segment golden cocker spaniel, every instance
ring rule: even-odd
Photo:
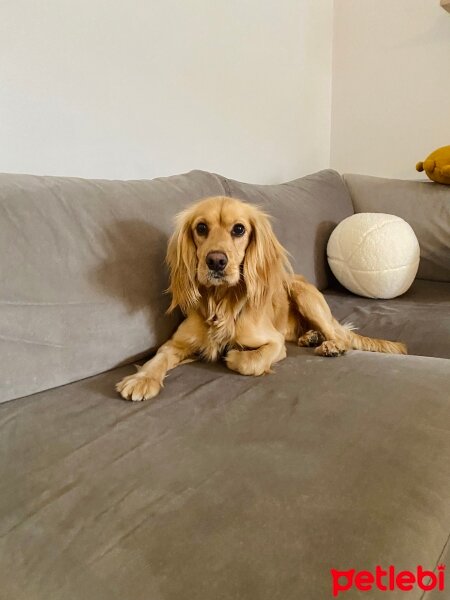
[[[350,348],[380,352],[406,354],[406,347],[401,343],[374,339],[359,335],[334,319],[322,294],[302,276],[293,274],[286,252],[274,235],[268,216],[253,205],[227,197],[213,197],[197,202],[177,216],[177,228],[168,245],[167,260],[170,271],[171,312],[179,305],[186,317],[169,341],[161,346],[154,357],[143,365],[138,372],[125,378],[117,384],[117,389],[125,399],[139,401],[153,398],[159,393],[167,372],[188,359],[198,356],[212,362],[223,357],[229,368],[243,375],[260,375],[271,372],[272,365],[286,357],[285,341],[296,342],[301,346],[316,346],[315,354],[331,357],[340,355]]]

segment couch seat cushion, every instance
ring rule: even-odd
[[[195,363],[181,366],[170,374],[158,399],[143,404],[123,402],[113,392],[114,383],[133,368],[127,367],[0,406],[1,440],[0,547],[3,597],[18,600],[123,600],[177,600],[194,599],[287,600],[332,598],[330,569],[374,569],[377,564],[415,570],[417,564],[433,570],[447,540],[450,524],[450,401],[449,363],[442,359],[354,352],[338,359],[316,358],[311,350],[292,347],[273,375],[250,379],[228,371],[224,366]],[[391,592],[390,600],[404,599],[404,592]],[[420,590],[407,596],[419,600]]]
[[[450,358],[450,283],[420,280],[415,280],[411,288],[400,297],[388,300],[370,299],[354,295],[342,288],[326,290],[325,295],[334,315],[340,322],[352,322],[361,334],[379,338],[402,341],[407,344],[409,354],[434,357]]]

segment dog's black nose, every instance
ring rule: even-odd
[[[209,252],[206,257],[206,263],[208,267],[211,271],[218,272],[222,272],[225,268],[228,262],[227,256],[222,252]]]

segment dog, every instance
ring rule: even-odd
[[[115,386],[123,398],[135,401],[149,400],[159,393],[167,372],[183,362],[197,358],[213,361],[223,358],[228,368],[243,375],[258,376],[271,372],[272,366],[286,357],[286,342],[297,342],[299,346],[316,347],[315,352],[319,356],[336,357],[351,349],[402,354],[407,354],[403,343],[375,339],[359,335],[348,326],[341,324],[333,317],[322,293],[302,276],[293,273],[287,253],[274,234],[269,216],[253,205],[228,197],[212,197],[197,202],[178,215],[174,234],[169,241],[166,260],[170,271],[169,291],[172,296],[169,313],[179,307],[185,316],[172,338],[161,346],[154,357],[143,365],[136,373],[126,377]]]

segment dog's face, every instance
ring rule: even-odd
[[[274,268],[287,262],[285,251],[275,237],[267,216],[256,207],[238,200],[226,197],[215,197],[200,201],[178,215],[176,230],[169,243],[167,259],[171,274],[170,290],[173,297],[171,309],[180,306],[184,312],[195,306],[202,294],[201,289],[211,290],[236,286],[240,282],[244,283],[249,297],[257,303],[264,294]]]
[[[239,282],[241,275],[241,269],[252,232],[248,207],[244,203],[229,199],[218,201],[214,199],[208,199],[198,204],[192,216],[191,227],[191,234],[196,248],[197,264],[197,278],[199,283],[205,287],[216,286],[234,286]]]

